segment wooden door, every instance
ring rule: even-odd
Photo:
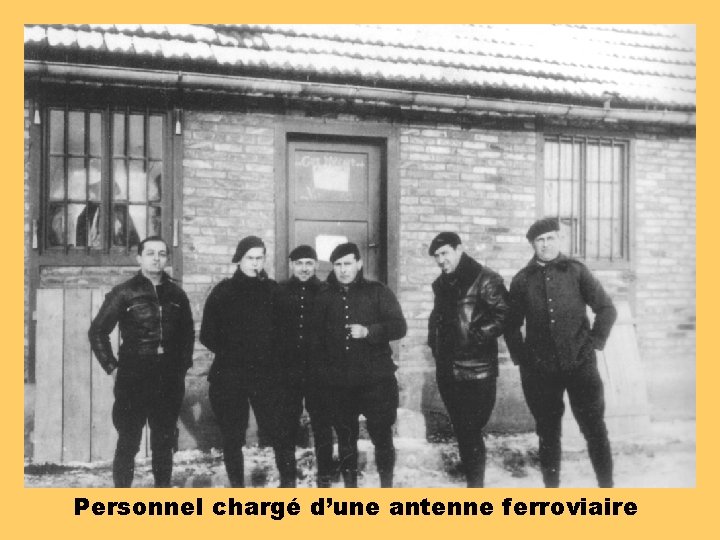
[[[92,354],[87,335],[90,323],[103,303],[107,289],[38,289],[37,295],[36,390],[33,439],[34,445],[33,459],[35,463],[85,462],[104,461],[112,459],[116,442],[116,433],[112,422],[111,413],[114,399],[113,392],[114,377],[107,375]],[[145,428],[139,457],[148,457],[147,432]],[[110,336],[113,349],[116,355],[119,345],[117,326]]]
[[[341,142],[293,141],[288,144],[288,251],[300,244],[309,244],[317,250],[319,259],[318,277],[323,280],[330,272],[329,254],[338,244],[349,241],[357,244],[364,262],[364,273],[367,278],[386,281],[385,256],[386,251],[383,242],[381,187],[381,151],[377,146],[366,144],[352,144]]]

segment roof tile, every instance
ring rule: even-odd
[[[442,87],[443,91],[471,95],[508,90],[527,93],[539,100],[548,95],[601,100],[610,92],[622,100],[644,104],[691,108],[695,107],[695,50],[692,40],[681,39],[679,31],[689,28],[657,25],[233,25],[92,24],[88,25],[31,25],[24,28],[26,49],[72,49],[90,52],[105,49],[118,57],[153,56],[158,62],[188,59],[205,64],[207,69],[266,69],[269,73],[289,78],[310,76],[317,77],[365,79],[369,83],[381,85],[383,81],[406,87],[427,86]]]

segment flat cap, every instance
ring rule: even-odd
[[[559,223],[557,218],[548,217],[538,220],[530,226],[527,232],[526,237],[529,242],[533,242],[540,235],[553,231],[559,231]]]
[[[453,232],[441,232],[433,239],[430,245],[428,252],[429,256],[434,256],[435,252],[441,247],[445,245],[450,245],[453,249],[462,243],[460,239],[459,235]]]
[[[232,263],[236,263],[242,259],[242,258],[250,249],[258,247],[265,249],[265,245],[262,239],[256,236],[251,235],[244,238],[239,242],[237,246],[236,251],[232,259]]]
[[[308,245],[299,245],[292,250],[289,255],[289,260],[294,261],[301,259],[313,259],[317,261],[318,257],[315,249]]]
[[[330,262],[334,264],[336,260],[350,254],[354,254],[357,261],[361,258],[358,246],[355,243],[349,242],[337,245],[330,255]]]

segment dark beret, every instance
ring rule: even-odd
[[[237,246],[236,251],[232,259],[232,263],[236,263],[242,259],[242,258],[250,249],[258,247],[265,249],[265,245],[262,239],[256,236],[251,235],[244,238],[239,242]]]
[[[433,239],[430,245],[428,252],[429,256],[434,256],[435,252],[441,247],[445,245],[450,245],[453,249],[462,243],[459,236],[453,232],[441,232]]]
[[[290,252],[289,257],[290,261],[295,261],[301,259],[313,259],[317,261],[318,257],[316,252],[314,248],[308,245],[299,245]]]
[[[544,218],[537,221],[531,225],[527,232],[526,237],[529,242],[533,242],[540,235],[553,231],[559,231],[559,223],[557,218]]]
[[[361,256],[358,247],[355,243],[349,242],[348,243],[338,244],[332,252],[330,256],[330,262],[334,264],[336,260],[350,254],[354,254],[356,260],[360,260]]]

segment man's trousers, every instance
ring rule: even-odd
[[[358,452],[357,443],[359,435],[359,415],[364,415],[367,422],[367,430],[375,449],[375,460],[380,479],[380,487],[392,487],[395,461],[395,451],[392,433],[392,427],[396,420],[399,401],[397,379],[393,376],[360,386],[332,386],[332,398],[334,405],[333,424],[335,428],[338,440],[340,467],[345,487],[357,487],[358,469]]]
[[[330,487],[333,475],[332,403],[330,399],[329,389],[320,385],[307,382],[294,384],[286,383],[282,388],[277,417],[278,441],[278,463],[281,487],[295,487],[297,474],[295,452],[297,437],[304,404],[310,417],[314,443],[317,468],[317,487]]]
[[[231,487],[245,487],[243,447],[246,441],[246,432],[249,420],[249,408],[252,407],[258,426],[258,431],[270,435],[276,458],[278,459],[275,413],[277,409],[279,394],[277,386],[268,382],[252,383],[232,377],[217,377],[210,380],[209,396],[212,409],[220,428],[223,442],[223,457]]]
[[[483,436],[483,430],[489,419],[495,404],[496,394],[496,377],[489,377],[484,379],[456,381],[450,373],[437,372],[437,379],[439,391],[449,415],[458,444],[460,456],[468,487],[483,487],[484,483],[486,456],[486,449]]]
[[[593,350],[578,367],[571,370],[549,373],[536,366],[521,366],[522,385],[526,401],[535,420],[537,433],[539,437],[539,457],[545,487],[558,487],[560,483],[561,439],[562,418],[564,411],[563,394],[567,390],[572,412],[587,443],[589,455],[600,487],[613,487],[613,464],[610,444],[604,418],[605,405],[603,384],[598,371],[595,354]]]
[[[184,371],[163,368],[156,363],[148,365],[141,370],[127,370],[119,367],[114,388],[115,400],[112,413],[113,422],[118,434],[118,438],[113,465],[113,478],[116,487],[130,487],[133,481],[135,456],[139,450],[144,424],[148,422],[150,429],[150,444],[152,455],[152,469],[156,487],[169,487],[171,481],[173,450],[176,443],[176,426],[184,394]]]

